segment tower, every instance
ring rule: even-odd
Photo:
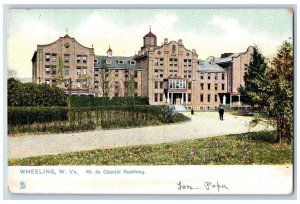
[[[109,49],[107,51],[107,57],[112,57],[112,50],[109,45]]]
[[[156,35],[151,32],[151,27],[150,25],[150,29],[149,33],[148,33],[143,37],[144,41],[144,47],[151,46],[157,46],[157,39]]]

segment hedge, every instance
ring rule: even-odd
[[[95,129],[98,125],[104,128],[127,127],[140,126],[160,124],[164,122],[164,107],[160,106],[140,106],[134,105],[130,106],[113,106],[91,107],[82,107],[78,108],[74,107],[70,109],[66,107],[8,107],[8,133],[31,132],[59,132],[80,130],[91,129]]]
[[[31,82],[26,83],[22,83],[14,78],[10,78],[7,85],[8,91],[8,106],[30,107],[37,106],[67,106],[67,97],[63,90],[57,87],[51,86],[44,84],[38,84]]]
[[[132,105],[149,105],[149,98],[147,97],[112,97],[111,99],[108,97],[100,97],[80,96],[72,96],[71,99],[71,107],[96,107],[105,106]]]

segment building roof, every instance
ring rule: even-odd
[[[108,57],[106,56],[97,56],[96,54],[95,59],[96,60],[98,60],[95,63],[95,68],[104,68],[104,67],[106,63],[106,67],[110,69],[139,69],[138,64],[137,66],[135,59],[134,61],[133,57],[117,56]],[[131,64],[131,62],[134,62],[134,64]],[[119,62],[121,61],[122,63]]]
[[[243,53],[241,52],[239,53],[235,53],[223,58],[219,57],[216,57],[215,60],[216,63],[222,63],[231,62],[233,57],[237,57],[241,54]]]
[[[227,72],[222,67],[217,64],[216,63],[215,61],[208,59],[206,60],[204,60],[200,61],[198,68],[198,71],[215,72]]]
[[[156,35],[151,32],[151,31],[150,29],[149,33],[144,36],[145,37],[156,37]]]

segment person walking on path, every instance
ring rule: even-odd
[[[224,109],[223,107],[220,107],[219,112],[219,117],[221,121],[223,121]]]
[[[194,115],[194,111],[193,106],[191,110],[191,115]]]

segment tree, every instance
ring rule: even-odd
[[[275,126],[277,130],[278,142],[285,140],[291,141],[293,138],[293,74],[293,46],[290,42],[285,41],[278,50],[277,55],[272,61],[267,73],[267,77],[266,90],[268,95],[267,100],[267,105],[265,108],[268,118],[272,121]]]
[[[108,97],[109,96],[111,91],[114,84],[115,78],[116,78],[114,74],[111,70],[109,70],[107,66],[105,60],[104,62],[104,66],[103,68],[99,70],[99,76],[100,74],[99,80],[100,80],[99,82],[101,85],[102,96],[104,97]]]
[[[125,96],[134,97],[135,91],[135,75],[133,70],[132,69],[129,73],[128,78],[125,82]]]
[[[64,63],[62,59],[62,56],[59,56],[59,62],[56,76],[55,77],[55,82],[54,86],[61,85],[64,81]]]
[[[254,47],[254,52],[252,58],[248,67],[248,72],[246,72],[244,78],[245,84],[243,87],[241,84],[239,91],[241,94],[242,98],[241,98],[243,103],[251,105],[252,109],[253,110],[256,105],[262,108],[265,106],[266,102],[266,93],[265,88],[266,78],[267,64],[266,59],[260,52],[257,46]]]

